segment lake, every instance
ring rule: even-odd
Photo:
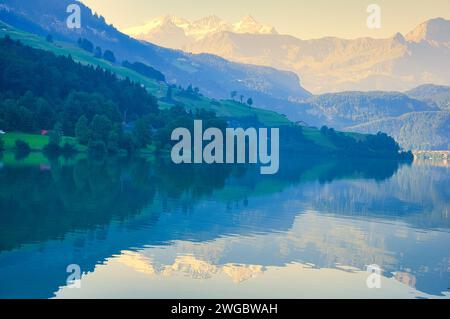
[[[174,166],[166,158],[89,160],[85,158],[49,159],[34,152],[24,159],[5,153],[0,162],[0,298],[450,298],[450,168],[447,164],[420,162],[405,164],[389,161],[312,158],[282,158],[278,175],[261,176],[256,166]],[[370,285],[373,273],[368,271],[374,264],[380,269],[376,287]],[[67,279],[79,270],[81,276],[75,288]]]

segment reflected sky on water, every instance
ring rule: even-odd
[[[39,159],[16,161],[4,157],[0,178],[0,297],[11,298],[297,298],[323,297],[328,298],[450,298],[449,167],[442,165],[430,165],[426,163],[402,164],[394,162],[333,160],[317,158],[283,161],[280,173],[274,176],[261,176],[255,167],[233,167],[175,166],[164,160],[123,160],[92,161],[85,159],[61,161]],[[382,268],[381,289],[367,288],[367,265],[377,264]],[[67,267],[70,263],[79,265],[82,272],[81,289],[67,287]]]

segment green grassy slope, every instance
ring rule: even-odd
[[[147,78],[132,70],[122,67],[118,65],[114,65],[103,59],[96,58],[90,53],[81,49],[74,44],[65,42],[55,41],[51,43],[44,38],[36,35],[21,31],[6,25],[0,21],[0,37],[3,37],[8,34],[12,39],[19,40],[24,44],[28,45],[34,48],[50,51],[58,55],[68,56],[71,55],[74,60],[81,63],[97,66],[97,65],[116,74],[122,78],[128,77],[132,80],[142,84],[155,96],[160,97],[164,95],[167,89],[167,86]]]
[[[17,140],[21,140],[27,143],[30,147],[32,151],[42,151],[49,142],[49,137],[44,135],[31,134],[14,132],[10,132],[5,134],[1,136],[5,144],[5,150],[13,150],[16,148],[15,143]],[[76,139],[71,137],[62,137],[62,144],[66,143],[70,143],[74,145],[79,152],[86,152],[86,146],[81,145],[77,143]]]
[[[292,123],[284,116],[275,112],[258,108],[250,107],[249,106],[235,101],[229,100],[214,101],[208,98],[201,96],[197,98],[193,99],[181,97],[175,91],[173,99],[185,106],[187,110],[205,109],[214,111],[217,115],[228,119],[237,118],[255,117],[256,116],[259,122],[266,126],[273,127],[285,125],[291,125]]]

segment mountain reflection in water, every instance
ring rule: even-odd
[[[116,159],[97,161],[83,159],[67,161],[10,161],[5,157],[0,176],[0,298],[103,297],[145,298],[248,297],[290,298],[313,297],[450,297],[449,205],[450,197],[449,168],[422,164],[403,164],[388,161],[334,160],[316,158],[282,159],[279,174],[272,176],[260,176],[258,168],[249,166],[176,166],[161,158],[152,161]],[[383,270],[382,289],[368,289],[366,285],[366,266],[378,264]],[[82,269],[81,289],[69,289],[66,285],[67,275],[66,266],[77,263]]]

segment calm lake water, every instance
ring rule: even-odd
[[[0,298],[352,298],[450,298],[450,167],[418,162],[410,165],[381,161],[344,161],[313,158],[282,159],[279,175],[262,177],[256,167],[226,167],[173,166],[167,160],[115,159],[95,161],[85,159],[49,160],[36,153],[20,160],[6,153],[0,161]],[[367,288],[367,266],[375,264],[381,268],[380,288]],[[78,265],[81,271],[80,288],[74,288],[67,284],[69,265]]]

